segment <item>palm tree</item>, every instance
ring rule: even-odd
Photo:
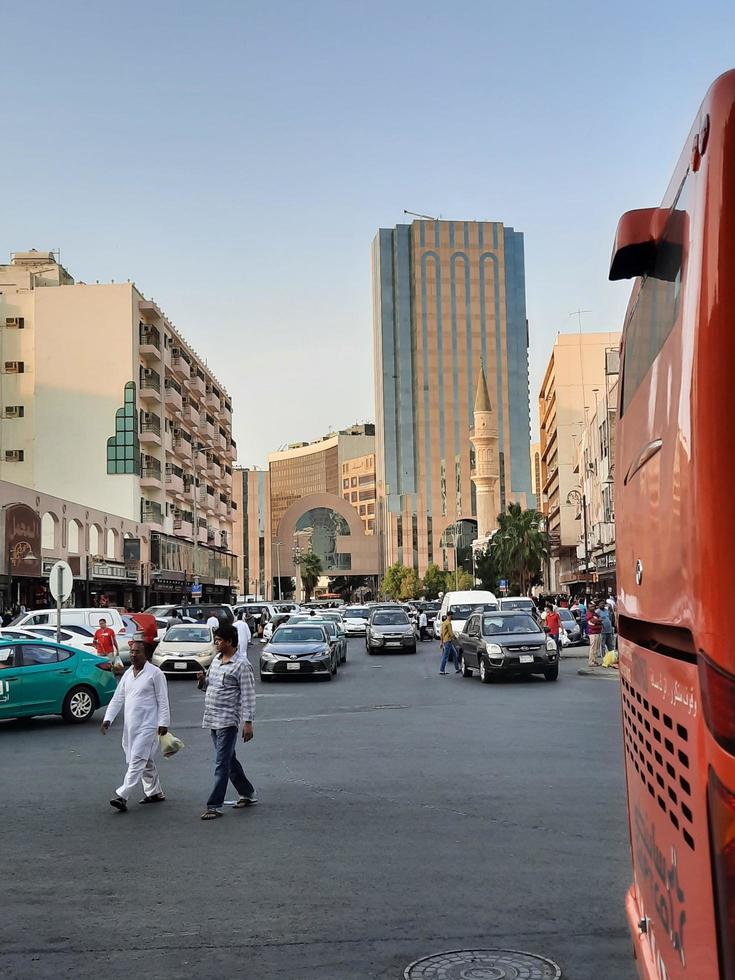
[[[302,552],[299,556],[294,559],[296,564],[300,565],[300,571],[302,583],[305,591],[306,601],[309,601],[321,575],[322,571],[322,565],[321,560],[317,554],[310,550]]]
[[[513,586],[518,586],[519,594],[526,595],[533,577],[540,572],[544,560],[548,554],[548,535],[541,529],[542,515],[535,509],[523,510],[519,503],[509,503],[505,512],[498,516],[498,529],[493,539],[493,549],[495,553],[497,565]]]

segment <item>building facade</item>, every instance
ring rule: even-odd
[[[342,496],[356,508],[363,522],[366,534],[373,535],[375,531],[376,491],[375,453],[369,454],[346,460],[342,464]]]
[[[199,576],[206,598],[229,596],[230,545],[234,510],[232,500],[232,465],[237,453],[231,434],[232,404],[227,392],[155,303],[145,298],[132,282],[89,285],[75,282],[51,253],[14,253],[9,264],[0,266],[0,416],[0,478],[65,500],[83,501],[90,507],[142,524],[150,535],[153,569],[151,590],[162,601],[179,596]]]
[[[614,348],[605,351],[605,377],[603,390],[596,393],[595,404],[578,441],[574,472],[578,481],[578,494],[572,494],[577,508],[576,518],[579,535],[577,549],[578,581],[601,591],[616,592],[615,512],[614,495],[614,471],[619,365],[619,351]]]
[[[531,467],[532,489],[537,508],[541,506],[542,497],[541,476],[541,463],[540,442],[535,442],[531,444],[530,451]]]
[[[374,359],[376,402],[376,453],[378,530],[383,568],[397,561],[424,573],[430,563],[453,568],[456,534],[469,541],[476,537],[476,496],[471,480],[473,453],[469,439],[478,371],[484,369],[498,430],[498,497],[501,510],[513,499],[527,505],[531,492],[529,457],[528,331],[526,322],[523,235],[499,222],[423,221],[379,230],[373,244]]]
[[[233,499],[237,506],[234,527],[234,549],[237,556],[238,580],[238,595],[262,598],[271,598],[271,557],[270,484],[268,471],[236,467],[234,471],[233,490]],[[276,566],[273,574],[278,574]]]
[[[7,610],[23,604],[27,608],[44,608],[53,603],[49,588],[49,574],[56,561],[63,560],[69,564],[74,578],[72,604],[79,606],[105,605],[143,608],[147,603],[150,537],[142,524],[28,488],[0,481],[0,609]]]
[[[539,415],[541,470],[541,510],[545,513],[550,540],[549,580],[545,585],[552,592],[570,588],[579,578],[577,549],[580,542],[578,496],[581,492],[578,475],[575,471],[580,439],[606,389],[606,357],[608,352],[619,350],[620,332],[560,334],[555,341],[539,394]]]

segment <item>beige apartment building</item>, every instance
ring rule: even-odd
[[[150,535],[151,595],[163,601],[180,597],[198,576],[205,598],[228,597],[235,564],[230,551],[233,518],[232,467],[237,450],[231,434],[232,404],[227,392],[154,301],[147,299],[132,282],[97,284],[76,283],[51,252],[16,252],[0,271],[0,479],[93,507],[142,524]]]
[[[580,500],[582,493],[579,476],[576,472],[578,448],[583,432],[606,390],[606,357],[608,352],[619,350],[620,332],[560,334],[555,341],[539,394],[541,493],[539,508],[546,514],[551,543],[550,580],[544,584],[551,591],[569,589],[581,581],[577,550],[580,543]]]
[[[535,497],[537,508],[541,508],[542,495],[541,478],[541,461],[540,442],[533,442],[530,447],[531,471],[532,491]]]
[[[368,535],[373,535],[375,530],[376,488],[375,453],[370,453],[353,459],[345,460],[342,464],[342,496],[356,508],[362,520]]]
[[[233,478],[233,500],[236,505],[234,525],[234,550],[237,556],[237,569],[238,595],[265,599],[271,598],[270,495],[269,471],[235,467]],[[277,553],[274,557],[273,574],[277,574]]]

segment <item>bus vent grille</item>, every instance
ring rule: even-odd
[[[626,753],[643,785],[691,849],[695,850],[691,801],[689,732],[685,726],[674,722],[668,714],[638,691],[625,678],[621,676],[625,748]]]

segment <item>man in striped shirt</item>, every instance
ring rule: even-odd
[[[205,690],[205,706],[202,727],[210,729],[216,755],[214,786],[207,802],[207,810],[201,815],[204,821],[222,816],[227,785],[230,780],[240,796],[235,806],[239,808],[254,805],[257,801],[256,793],[235,754],[238,733],[241,729],[243,740],[248,743],[253,737],[253,722],[255,710],[255,690],[253,669],[247,657],[238,652],[238,633],[233,625],[221,625],[216,629],[214,640],[217,653],[206,675],[201,671],[197,676],[199,690]]]

